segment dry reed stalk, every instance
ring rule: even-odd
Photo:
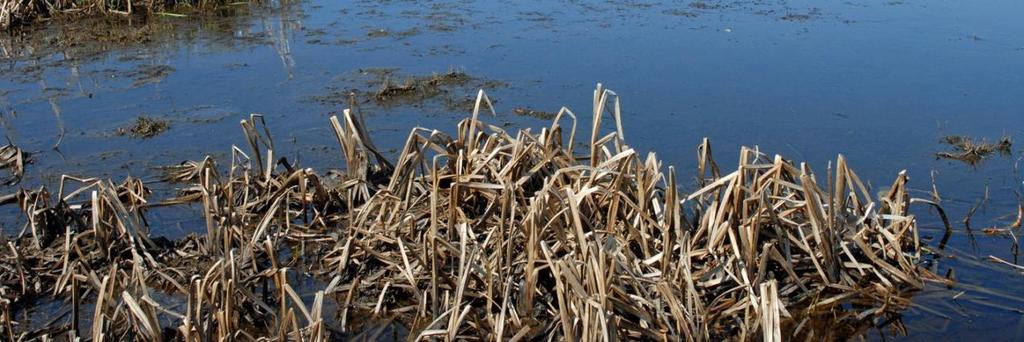
[[[108,181],[69,178],[54,199],[43,189],[17,195],[32,234],[13,241],[25,255],[2,259],[5,269],[18,269],[28,257],[41,274],[3,273],[3,299],[78,296],[96,303],[91,325],[93,339],[178,339],[196,341],[215,339],[314,340],[382,333],[381,321],[404,325],[413,339],[713,340],[722,338],[779,340],[795,336],[841,338],[843,333],[812,323],[820,317],[834,317],[833,323],[854,325],[909,307],[909,294],[923,285],[917,224],[908,211],[907,176],[901,172],[883,197],[876,199],[841,155],[823,182],[808,166],[744,147],[736,170],[722,174],[706,139],[698,147],[697,191],[681,195],[673,167],[665,175],[655,154],[642,154],[626,145],[617,94],[600,86],[595,91],[589,150],[574,152],[576,116],[563,107],[550,127],[511,133],[480,121],[479,114],[491,101],[480,91],[472,117],[459,123],[455,136],[421,128],[413,129],[394,165],[377,152],[358,113],[348,110],[330,120],[349,170],[339,183],[324,182],[314,170],[295,167],[282,157],[275,161],[273,143],[262,117],[254,115],[241,123],[250,151],[234,147],[227,174],[218,172],[212,158],[174,168],[168,179],[191,183],[179,198],[161,202],[160,206],[196,202],[202,207],[207,233],[174,241],[150,238],[145,218],[149,192],[136,178],[116,185]],[[305,276],[330,283],[315,289],[311,306],[294,284]],[[178,299],[180,313],[151,299],[151,291]],[[51,291],[27,289],[25,283],[56,283]],[[564,140],[563,115],[573,121],[567,144]],[[337,305],[338,315],[325,317],[327,304]],[[610,130],[601,123],[606,114],[616,122]]]
[[[8,144],[0,147],[0,169],[9,170],[10,176],[2,182],[9,184],[15,184],[20,181],[24,174],[25,166],[27,162],[27,153],[12,144]]]

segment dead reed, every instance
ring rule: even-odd
[[[1007,136],[1002,137],[995,143],[990,143],[983,139],[979,142],[967,136],[960,136],[953,135],[945,137],[940,141],[953,147],[955,151],[951,152],[937,152],[935,157],[961,161],[970,165],[975,165],[995,153],[1007,156],[1011,154],[1012,140]]]
[[[164,11],[210,11],[222,6],[238,3],[238,1],[213,0],[57,0],[0,0],[0,29],[6,29],[12,26],[21,25],[40,18],[46,18],[60,14],[74,15],[81,14],[100,14],[131,15],[139,13],[164,13]]]
[[[10,250],[0,261],[1,335],[17,338],[79,336],[96,341],[132,339],[321,341],[330,338],[370,338],[390,325],[401,325],[410,339],[553,340],[680,340],[834,338],[857,333],[835,327],[853,326],[909,306],[909,293],[920,288],[928,271],[917,267],[920,243],[903,172],[877,200],[841,156],[825,175],[814,174],[808,166],[744,147],[735,170],[723,174],[706,139],[698,146],[697,191],[684,195],[673,167],[664,173],[655,153],[641,154],[625,144],[617,95],[599,85],[594,93],[590,137],[576,137],[577,115],[563,107],[548,128],[511,133],[482,122],[478,115],[492,106],[481,90],[471,118],[461,122],[454,135],[422,128],[414,128],[393,164],[372,144],[360,114],[349,110],[330,120],[348,167],[340,180],[329,182],[312,170],[298,167],[278,156],[264,120],[256,114],[241,123],[249,148],[233,147],[229,167],[220,169],[211,158],[170,168],[167,179],[188,184],[175,199],[150,204],[145,184],[134,178],[122,182],[66,177],[55,197],[44,188],[15,195],[27,221],[23,232],[3,247]],[[145,212],[153,206],[194,203],[201,208],[207,233],[174,241],[150,237]],[[47,299],[64,301],[72,316],[33,331],[12,314]],[[577,149],[577,139],[589,139],[588,149]],[[320,280],[312,286],[297,286],[302,279]]]
[[[28,162],[27,157],[28,154],[18,147],[10,143],[1,147],[0,148],[0,169],[9,171],[9,176],[3,180],[3,183],[10,184],[14,184],[21,180],[24,173],[25,165]]]

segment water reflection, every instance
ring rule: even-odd
[[[1010,136],[1024,142],[1022,115],[1024,86],[1017,71],[1024,70],[1024,23],[1014,16],[1024,10],[1023,2],[1003,0],[985,4],[917,1],[682,1],[536,2],[323,1],[271,2],[265,7],[243,7],[217,18],[156,18],[151,21],[99,19],[81,26],[59,23],[13,36],[0,36],[0,124],[13,142],[40,153],[22,185],[50,184],[62,172],[119,178],[127,174],[158,178],[152,167],[193,160],[239,143],[237,120],[251,112],[266,113],[274,131],[289,134],[280,144],[306,166],[324,168],[342,167],[324,117],[341,109],[351,89],[367,89],[368,81],[350,75],[377,67],[399,68],[403,75],[428,75],[456,68],[510,85],[489,90],[500,114],[490,122],[513,127],[539,127],[545,121],[513,113],[517,107],[554,111],[564,105],[577,110],[588,108],[587,97],[593,83],[606,82],[623,96],[626,128],[637,150],[652,150],[679,170],[695,170],[691,149],[707,135],[726,153],[719,160],[735,160],[739,145],[753,145],[808,161],[817,167],[843,152],[867,182],[885,180],[907,168],[918,197],[929,198],[945,208],[945,221],[926,204],[915,208],[925,242],[936,257],[924,266],[939,277],[909,303],[895,295],[892,300],[906,310],[877,321],[858,321],[859,309],[852,305],[793,322],[793,331],[805,336],[884,339],[908,333],[915,338],[981,337],[1020,324],[1024,279],[1013,267],[990,261],[989,255],[1017,264],[1019,229],[985,235],[985,228],[1004,228],[1012,223],[1024,186],[1019,175],[1020,147],[1014,146],[1010,157],[995,156],[974,167],[933,158],[944,135]],[[465,114],[438,101],[418,101],[391,108],[367,104],[368,124],[382,149],[399,147],[411,127],[445,128]],[[111,136],[112,131],[144,113],[170,120],[171,130],[146,142]],[[165,228],[181,235],[193,226],[183,214]],[[458,88],[445,97],[455,99],[473,94]],[[155,183],[158,191],[172,192],[173,188]],[[956,280],[950,287],[940,279]]]

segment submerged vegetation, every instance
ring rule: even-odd
[[[313,340],[350,337],[370,338],[387,330],[404,338],[457,339],[661,340],[780,339],[785,335],[827,340],[855,335],[854,329],[909,306],[909,296],[934,274],[918,266],[921,250],[916,222],[909,212],[908,178],[902,172],[877,200],[840,155],[828,174],[816,174],[807,166],[749,148],[742,149],[737,169],[722,173],[706,139],[697,148],[696,191],[683,195],[674,167],[664,173],[655,153],[643,154],[626,145],[617,95],[599,85],[594,94],[590,136],[576,137],[577,115],[563,107],[548,128],[510,132],[483,123],[478,116],[491,101],[480,91],[471,118],[460,122],[454,135],[422,128],[413,129],[396,161],[388,160],[371,141],[360,114],[350,110],[329,119],[348,167],[336,181],[280,157],[262,117],[254,115],[241,123],[249,148],[232,147],[229,167],[222,168],[211,158],[170,167],[165,180],[185,184],[177,198],[154,202],[145,183],[132,177],[120,182],[64,176],[56,195],[45,188],[20,191],[12,197],[27,221],[21,234],[4,241],[0,265],[0,334],[19,338],[81,336],[95,341],[136,339],[196,341],[218,339]],[[151,235],[146,212],[155,206],[196,205],[207,233],[174,241]],[[37,329],[20,314],[40,304],[57,302],[66,309]],[[588,139],[587,149],[578,149],[576,139]]]

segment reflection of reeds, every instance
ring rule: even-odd
[[[680,195],[674,168],[664,174],[655,154],[642,155],[625,144],[617,96],[599,87],[595,94],[589,151],[574,153],[576,115],[564,108],[548,128],[511,133],[479,121],[479,112],[491,103],[481,91],[471,118],[460,123],[455,135],[419,128],[413,130],[394,165],[377,152],[358,113],[348,110],[330,119],[349,169],[339,180],[329,180],[274,156],[273,142],[259,115],[241,122],[251,149],[233,148],[230,167],[220,171],[211,159],[172,168],[168,179],[194,183],[182,197],[162,204],[197,202],[201,207],[208,233],[175,241],[151,237],[146,224],[147,188],[135,178],[119,184],[93,179],[71,179],[54,198],[43,189],[16,195],[34,234],[7,242],[14,255],[2,258],[0,278],[5,335],[17,336],[28,332],[12,313],[30,307],[40,298],[70,299],[75,323],[48,327],[41,334],[91,334],[93,340],[150,339],[212,340],[264,336],[279,340],[319,340],[373,330],[384,321],[403,325],[414,337],[444,339],[538,339],[593,340],[638,339],[705,340],[726,338],[779,340],[789,336],[836,336],[832,324],[817,324],[823,316],[844,324],[862,323],[909,306],[908,292],[923,287],[917,225],[908,212],[907,177],[902,173],[877,203],[841,156],[824,182],[806,166],[744,147],[736,170],[721,175],[706,139],[699,147],[700,190]],[[324,281],[309,295],[294,280],[309,276]],[[609,110],[615,124],[608,134],[600,122]],[[87,303],[94,307],[92,318],[78,316]],[[566,142],[563,122],[572,123]]]
[[[12,25],[23,24],[36,18],[60,14],[107,14],[130,15],[137,12],[158,12],[166,15],[165,11],[176,9],[203,10],[212,10],[225,5],[236,3],[238,1],[216,0],[185,0],[143,1],[123,0],[119,1],[99,0],[58,0],[54,1],[32,0],[6,0],[0,3],[0,29],[5,29]]]
[[[292,56],[289,37],[290,33],[301,27],[301,21],[292,21],[284,15],[281,15],[276,17],[277,21],[276,29],[267,18],[261,20],[265,32],[270,33],[272,47],[281,60],[282,66],[287,75],[288,79],[292,79],[294,76],[295,60]]]

